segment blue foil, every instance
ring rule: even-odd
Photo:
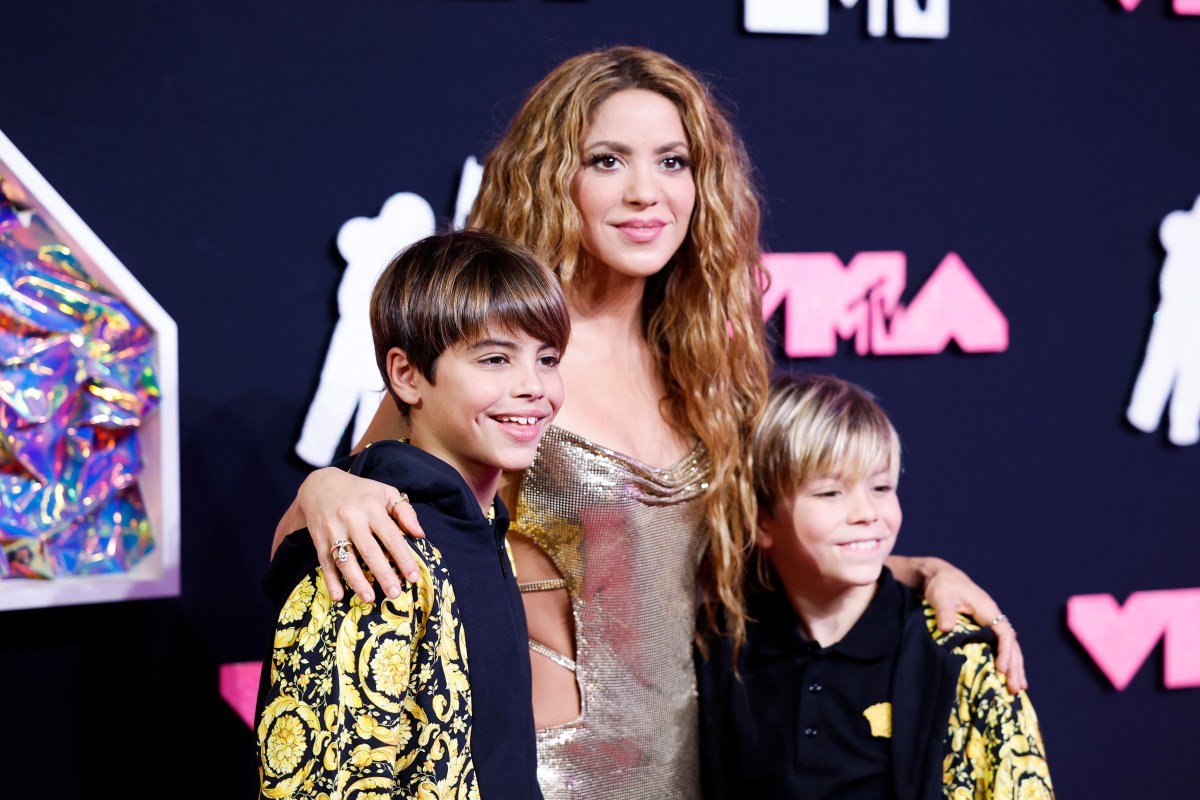
[[[129,570],[154,548],[153,538],[136,480],[143,466],[137,431],[161,399],[153,368],[153,334],[133,310],[90,278],[75,257],[36,214],[25,225],[10,201],[0,193],[0,549],[0,577],[11,579],[116,573]]]

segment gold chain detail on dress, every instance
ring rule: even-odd
[[[529,649],[547,658],[559,666],[564,668],[572,672],[576,672],[577,666],[575,661],[564,655],[533,639],[528,640]]]
[[[557,578],[518,583],[519,591],[523,593],[547,591],[567,588],[567,584],[564,578]]]

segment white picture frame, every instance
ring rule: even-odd
[[[176,324],[133,275],[6,136],[0,130],[0,176],[22,194],[22,205],[31,208],[73,253],[89,276],[130,306],[152,330],[155,341],[154,369],[161,396],[159,404],[138,430],[145,465],[138,481],[154,539],[154,549],[127,573],[49,579],[0,579],[0,611],[178,596],[180,592],[180,542],[181,528],[179,472],[178,351]]]

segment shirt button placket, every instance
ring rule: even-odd
[[[811,767],[820,763],[818,744],[820,740],[820,728],[823,717],[821,700],[824,687],[820,681],[814,679],[813,673],[819,673],[818,664],[813,664],[809,671],[809,681],[804,691],[798,727],[800,735],[797,742],[801,763]]]

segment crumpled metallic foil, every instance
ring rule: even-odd
[[[36,213],[20,210],[3,194],[4,184],[0,181],[0,545],[6,557],[0,561],[0,578],[49,578],[128,571],[153,549],[154,542],[137,482],[142,464],[137,432],[148,414],[157,407],[160,396],[153,369],[153,334],[132,310],[89,277],[71,252]]]

